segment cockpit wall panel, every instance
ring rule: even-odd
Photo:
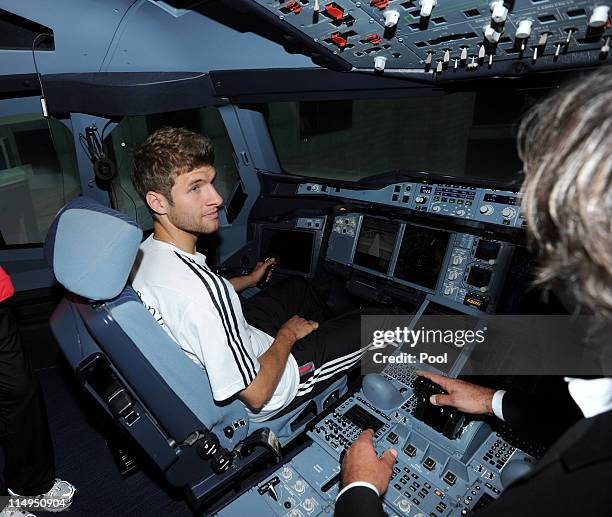
[[[55,52],[37,51],[37,60],[41,74],[130,71],[135,72],[173,72],[269,68],[287,68],[316,67],[310,58],[300,54],[290,54],[280,45],[251,32],[241,32],[194,11],[173,9],[162,2],[152,2],[148,0],[113,0],[106,2],[64,0],[55,3],[51,10],[47,2],[36,0],[21,3],[8,0],[0,0],[0,8],[9,12],[51,28],[55,39]],[[34,65],[30,54],[26,60],[24,50],[1,50],[0,55],[0,68],[5,75],[30,74],[34,72]]]

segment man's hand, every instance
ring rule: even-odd
[[[248,274],[229,278],[229,281],[238,293],[248,288],[255,287],[265,274],[268,267],[276,264],[276,258],[269,258],[264,261],[258,262],[252,272]],[[270,278],[272,271],[268,270],[266,281]]]
[[[392,470],[397,458],[397,451],[394,449],[387,449],[379,459],[372,442],[374,432],[370,429],[363,431],[346,452],[342,464],[341,476],[343,488],[354,482],[366,482],[375,486],[381,495],[385,492],[392,474]]]
[[[282,325],[277,334],[277,336],[281,335],[285,335],[296,341],[303,338],[318,328],[319,323],[311,320],[307,320],[296,315],[294,315]]]
[[[432,395],[430,401],[433,405],[442,406],[451,406],[456,408],[465,413],[474,414],[493,414],[492,405],[492,401],[496,390],[480,386],[464,381],[447,377],[426,371],[418,370],[417,375],[427,378],[441,386],[448,394],[446,395],[442,394]]]
[[[263,277],[267,270],[268,270],[266,282],[269,280],[272,273],[268,268],[276,264],[276,258],[267,258],[266,260],[258,262],[252,272],[248,275],[249,281],[249,287],[255,287]]]

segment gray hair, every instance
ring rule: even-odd
[[[604,66],[594,73],[568,85],[532,109],[523,119],[518,133],[518,151],[524,165],[525,178],[522,189],[522,207],[527,220],[531,241],[540,249],[542,265],[537,274],[537,283],[560,284],[572,294],[580,305],[605,318],[612,318],[612,66]]]

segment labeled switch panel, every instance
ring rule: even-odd
[[[325,47],[357,69],[367,69],[382,73],[391,69],[408,69],[435,72],[441,79],[453,77],[452,72],[493,70],[498,62],[517,61],[532,67],[550,68],[603,62],[608,59],[612,27],[610,10],[612,1],[522,0],[475,0],[464,2],[453,0],[300,0],[280,1],[258,0],[259,4],[278,16],[279,22],[289,24],[306,34],[314,43]]]
[[[521,215],[519,194],[515,191],[503,190],[429,181],[395,183],[380,189],[373,190],[329,187],[329,186],[311,183],[298,185],[298,194],[308,195],[310,194],[331,196],[359,200],[366,200],[391,206],[405,208],[437,215],[467,220],[472,220],[496,225],[520,228],[524,227],[524,220]]]

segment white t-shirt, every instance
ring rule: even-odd
[[[199,253],[193,255],[185,252],[171,244],[156,240],[152,235],[141,244],[131,277],[132,286],[137,292],[143,303],[167,332],[195,363],[205,368],[211,385],[214,399],[218,401],[226,400],[245,388],[253,381],[260,367],[258,359],[270,346],[274,339],[262,331],[249,325],[244,318],[239,298],[230,282],[211,271],[205,263],[205,256]],[[258,414],[249,411],[250,418],[255,421],[267,420],[293,400],[299,386],[299,371],[294,357],[290,354],[282,376],[271,398]]]

